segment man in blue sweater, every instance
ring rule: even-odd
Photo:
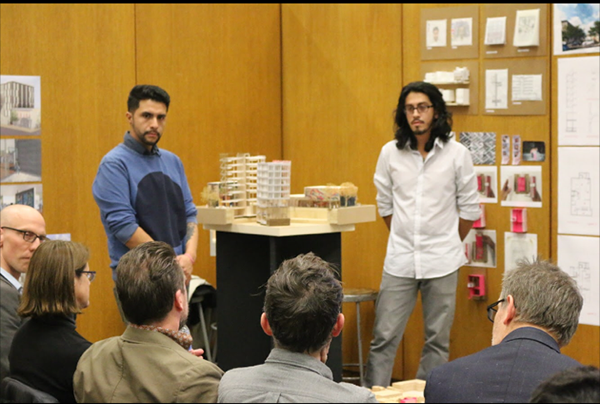
[[[156,147],[165,129],[170,98],[166,91],[156,86],[148,85],[137,85],[131,90],[127,103],[128,111],[126,115],[132,130],[125,132],[124,141],[105,155],[100,164],[93,186],[93,195],[100,209],[101,217],[107,236],[113,279],[116,279],[116,268],[120,258],[129,250],[147,241],[162,241],[172,246],[177,255],[177,260],[186,274],[186,284],[190,280],[196,255],[198,236],[196,210],[181,160],[174,154]]]

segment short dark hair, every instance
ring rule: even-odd
[[[130,92],[127,102],[127,107],[129,112],[133,113],[138,109],[140,101],[147,100],[149,99],[157,102],[164,103],[168,112],[170,101],[170,97],[168,93],[160,87],[152,85],[136,85]]]
[[[331,339],[331,333],[339,315],[343,298],[342,286],[336,276],[337,272],[331,265],[311,252],[283,262],[276,272],[268,280],[264,305],[264,310],[275,339],[276,346],[293,352],[310,353],[318,351],[326,345]]]
[[[146,325],[163,320],[172,309],[175,295],[178,290],[185,291],[185,279],[183,271],[176,260],[176,255],[172,247],[166,243],[158,241],[150,241],[142,244],[127,252],[120,260],[117,269],[116,289],[125,316],[128,321],[137,325]]]
[[[440,138],[443,142],[447,142],[451,138],[452,122],[452,113],[447,110],[446,105],[441,93],[437,87],[432,84],[424,82],[412,82],[404,87],[401,92],[395,115],[396,132],[395,137],[397,141],[396,145],[398,149],[403,149],[408,142],[412,150],[417,150],[417,140],[410,126],[404,109],[407,96],[412,92],[422,93],[428,96],[434,108],[434,113],[439,116],[432,122],[431,135],[424,149],[428,152],[432,149],[436,138]]]
[[[539,385],[534,391],[529,402],[534,403],[600,403],[600,369],[593,366],[581,366],[564,370],[552,376]]]

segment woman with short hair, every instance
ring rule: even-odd
[[[68,241],[46,241],[39,246],[32,256],[26,276],[21,303],[18,314],[29,319],[15,334],[9,354],[10,376],[34,388],[45,392],[53,396],[60,402],[75,402],[73,391],[73,375],[80,357],[91,344],[76,331],[75,316],[89,305],[90,282],[95,278],[95,271],[89,271],[89,249],[82,244]]]

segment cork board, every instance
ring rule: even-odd
[[[549,32],[548,25],[548,9],[547,4],[509,4],[489,5],[483,5],[481,29],[482,33],[481,35],[482,51],[484,58],[526,57],[546,56],[548,53],[548,36]],[[525,47],[517,47],[513,46],[514,35],[516,16],[518,10],[530,10],[533,9],[540,9],[539,24],[539,46]],[[485,45],[486,22],[488,18],[501,17],[506,17],[506,43],[503,45]]]
[[[479,6],[475,5],[469,6],[434,8],[422,9],[421,14],[421,26],[420,30],[421,50],[421,60],[449,59],[467,59],[479,57]],[[471,45],[452,46],[453,37],[452,22],[454,18],[457,28],[454,32],[454,38],[457,43],[466,43],[459,34],[458,29],[465,28],[471,31]],[[438,41],[433,39],[432,29],[435,29],[434,21],[445,21],[445,24],[438,24],[440,29],[445,28],[445,32],[440,32],[438,37],[444,39],[445,46],[439,46]],[[469,18],[471,22],[470,28],[466,25],[460,23]],[[428,35],[429,37],[429,47],[428,44]]]
[[[548,62],[548,58],[525,58],[521,59],[501,60],[487,60],[483,62],[482,83],[480,93],[480,107],[485,115],[543,115],[547,114],[548,106],[549,89],[548,85],[549,79]],[[506,109],[486,109],[486,70],[499,70],[501,69],[508,69],[508,101]],[[542,75],[541,80],[541,101],[514,101],[512,98],[513,75]]]

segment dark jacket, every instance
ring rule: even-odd
[[[531,327],[525,327],[514,330],[499,343],[472,355],[454,360],[436,368],[428,375],[425,390],[425,399],[427,403],[440,402],[478,402],[483,403],[528,402],[533,391],[540,383],[555,373],[571,367],[581,366],[580,363],[569,357],[561,354],[557,343],[547,332]]]

